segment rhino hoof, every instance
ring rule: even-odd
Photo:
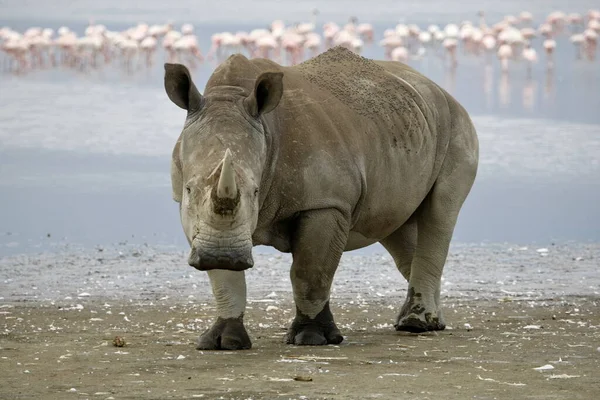
[[[226,319],[218,317],[217,321],[206,331],[199,337],[196,348],[199,350],[237,350],[250,349],[252,344],[243,323],[243,317]]]
[[[420,333],[430,331],[445,330],[445,325],[439,317],[431,318],[429,313],[424,316],[426,317],[420,316],[412,313],[402,318],[401,318],[395,326],[396,331],[404,331],[414,333]]]
[[[329,308],[329,303],[327,303],[322,311],[313,319],[303,314],[298,310],[294,320],[286,335],[286,343],[296,345],[307,345],[314,346],[332,344],[338,344],[343,341],[343,337],[334,322],[333,317]]]

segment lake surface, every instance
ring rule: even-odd
[[[171,200],[169,171],[171,150],[184,122],[185,112],[173,105],[164,93],[162,77],[163,53],[158,54],[154,66],[127,73],[113,66],[92,71],[46,70],[19,75],[0,71],[0,256],[51,250],[72,243],[91,246],[121,242],[187,246],[179,221],[177,205]],[[487,67],[481,59],[459,54],[459,65],[453,72],[436,56],[432,54],[409,63],[449,91],[471,114],[480,137],[481,157],[477,181],[465,204],[455,232],[454,242],[486,242],[547,243],[555,241],[600,241],[600,61],[577,61],[567,36],[558,37],[554,71],[547,71],[539,39],[535,43],[540,60],[528,79],[523,63],[511,65],[508,76],[501,76],[496,59]],[[344,24],[351,14],[376,26],[376,41],[381,38],[383,30],[400,21],[419,25],[457,23],[465,19],[477,21],[476,12],[483,8],[491,24],[507,13],[519,13],[523,2],[443,2],[377,2],[378,6],[359,1],[297,2],[288,1],[218,2],[179,1],[169,2],[150,1],[126,7],[113,0],[100,2],[88,1],[0,1],[0,24],[22,31],[32,25],[52,28],[67,25],[81,34],[90,17],[113,30],[124,29],[140,21],[163,23],[169,20],[194,23],[204,53],[209,47],[212,32],[249,30],[281,17],[290,22],[308,19],[312,6],[320,9],[319,24],[331,19]],[[584,13],[598,4],[592,1],[534,1],[527,3],[537,22],[554,9]],[[198,87],[202,88],[216,64],[205,62],[192,71]],[[363,56],[382,58],[383,50],[376,44],[364,47]],[[381,249],[375,246],[362,251]]]

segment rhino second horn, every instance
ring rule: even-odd
[[[223,158],[221,171],[217,188],[217,197],[223,199],[235,199],[237,196],[237,187],[235,177],[235,172],[233,166],[232,155],[230,149],[228,148],[225,153],[224,160]]]

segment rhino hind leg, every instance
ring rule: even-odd
[[[473,184],[475,173],[474,165],[469,162],[456,162],[450,158],[448,168],[442,171],[450,171],[446,174],[442,173],[425,199],[409,222],[416,219],[416,228],[407,227],[396,232],[382,242],[393,256],[399,269],[409,281],[407,297],[395,324],[396,330],[418,333],[427,331],[444,330],[446,326],[442,314],[440,300],[441,279],[455,225],[461,208]],[[410,272],[406,271],[411,253]]]
[[[239,350],[250,349],[252,346],[251,342],[243,323],[243,317],[233,318],[224,318],[218,317],[215,323],[199,337],[196,348],[199,350]]]
[[[393,259],[397,268],[404,278],[408,281],[410,280],[411,265],[413,260],[417,242],[417,235],[418,231],[417,227],[416,212],[406,223],[387,237],[380,241],[384,248],[389,252]]]
[[[397,268],[405,279],[410,283],[411,269],[417,245],[418,234],[417,213],[415,213],[404,225],[380,242],[393,258]],[[423,294],[414,292],[414,288],[410,289],[406,300],[397,318],[395,328],[399,330],[413,332],[421,332],[433,330],[443,330],[445,326],[441,312],[439,312],[439,299],[435,297],[436,318],[432,318],[430,313],[426,313],[420,298]]]
[[[287,344],[302,345],[315,345],[338,344],[342,342],[343,338],[334,321],[329,305],[330,290],[334,275],[347,241],[349,224],[339,211],[323,209],[306,212],[299,218],[292,248],[293,262],[290,274],[294,293],[294,299],[297,311],[295,318],[288,331],[286,337]]]

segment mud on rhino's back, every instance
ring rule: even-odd
[[[395,132],[415,122],[410,116],[419,113],[416,106],[424,100],[417,94],[412,86],[392,73],[375,61],[365,58],[345,48],[337,46],[315,57],[293,67],[306,81],[329,93],[355,113],[363,117],[371,119],[379,126]]]

